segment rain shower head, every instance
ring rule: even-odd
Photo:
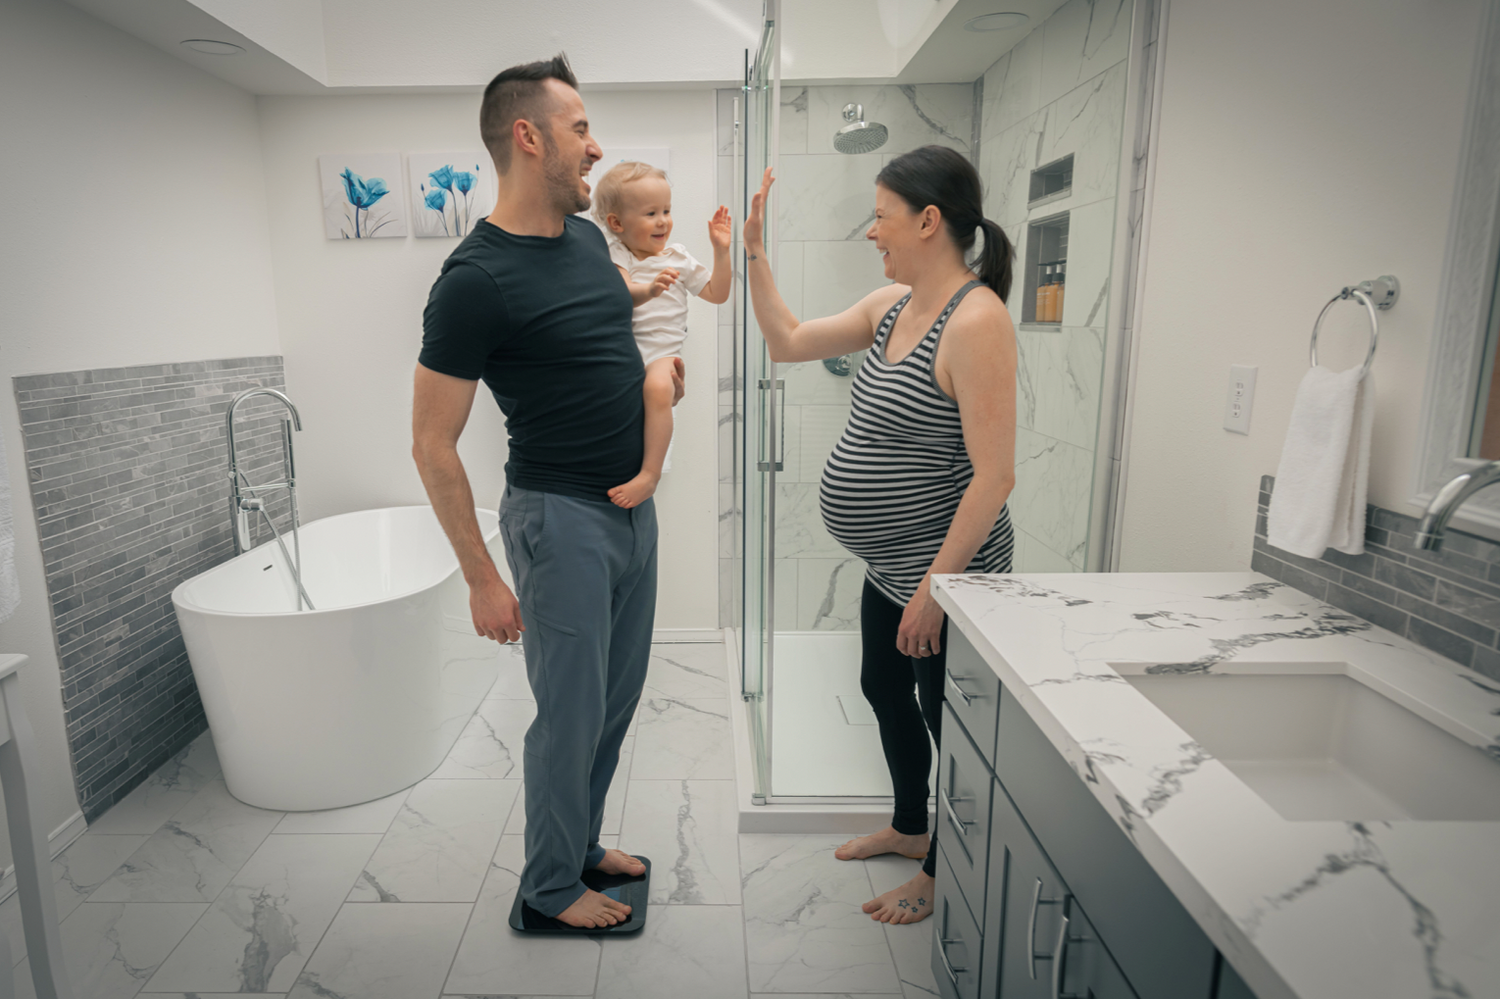
[[[888,129],[881,123],[864,121],[862,104],[849,103],[843,109],[843,118],[848,124],[837,131],[833,140],[835,148],[839,153],[854,154],[870,152],[882,146],[888,139]]]

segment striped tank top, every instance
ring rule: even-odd
[[[837,541],[867,563],[869,580],[880,592],[900,606],[909,602],[943,545],[961,499],[974,474],[965,446],[958,403],[940,390],[933,365],[945,324],[966,294],[982,282],[971,281],[956,292],[918,345],[898,363],[886,361],[886,345],[897,318],[910,299],[908,293],[886,313],[853,383],[851,413],[846,428],[826,464],[820,485],[820,506],[826,528]],[[1007,509],[1002,508],[995,525],[965,571],[998,573],[1010,571],[1014,537]]]

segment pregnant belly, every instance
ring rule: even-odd
[[[843,442],[826,463],[820,483],[820,508],[827,532],[850,552],[877,566],[894,558],[908,559],[930,549],[933,556],[941,546],[962,497],[963,485],[945,456],[919,455],[875,447],[849,448]]]

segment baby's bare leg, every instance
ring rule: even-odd
[[[640,473],[627,483],[609,490],[609,498],[618,506],[629,509],[638,505],[653,495],[661,477],[664,460],[672,437],[673,424],[672,409],[674,393],[672,375],[674,359],[669,356],[652,362],[647,368],[644,391],[645,411],[645,445],[643,463]]]

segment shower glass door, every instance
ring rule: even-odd
[[[743,541],[742,689],[749,711],[751,746],[755,764],[755,797],[761,801],[769,794],[770,776],[772,665],[774,654],[774,558],[775,474],[781,453],[778,449],[775,364],[770,361],[750,305],[748,285],[742,282],[739,303],[742,336],[738,369],[743,375],[741,470]],[[777,34],[773,7],[768,13],[758,51],[750,67],[744,89],[743,150],[736,179],[742,220],[748,215],[751,197],[758,189],[763,170],[774,164],[774,125]],[[768,217],[764,241],[768,248],[776,246]],[[743,243],[739,248],[741,275],[746,264]]]

